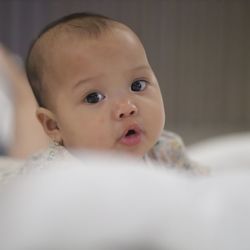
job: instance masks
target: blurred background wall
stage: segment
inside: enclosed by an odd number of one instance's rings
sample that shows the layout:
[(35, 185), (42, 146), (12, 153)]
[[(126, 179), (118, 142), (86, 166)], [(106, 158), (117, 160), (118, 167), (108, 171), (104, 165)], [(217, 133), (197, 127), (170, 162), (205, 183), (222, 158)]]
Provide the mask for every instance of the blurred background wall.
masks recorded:
[(157, 76), (164, 96), (166, 111), (166, 128), (178, 133), (182, 136), (188, 145), (212, 136), (242, 131), (250, 130), (250, 1), (246, 0), (135, 0), (0, 0), (0, 41), (11, 50), (18, 54), (24, 59), (31, 42), (44, 25), (60, 16), (74, 12), (85, 11), (91, 11), (110, 16), (127, 24), (137, 33), (143, 42), (147, 51), (150, 62)]

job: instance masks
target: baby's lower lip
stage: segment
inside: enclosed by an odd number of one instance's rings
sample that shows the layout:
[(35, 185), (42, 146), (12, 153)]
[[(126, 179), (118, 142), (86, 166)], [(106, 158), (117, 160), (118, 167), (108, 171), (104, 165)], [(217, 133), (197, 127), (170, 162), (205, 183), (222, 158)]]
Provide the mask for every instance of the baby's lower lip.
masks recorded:
[(137, 133), (127, 136), (123, 136), (120, 140), (121, 143), (128, 146), (133, 146), (139, 144), (141, 141), (141, 132), (135, 132)]

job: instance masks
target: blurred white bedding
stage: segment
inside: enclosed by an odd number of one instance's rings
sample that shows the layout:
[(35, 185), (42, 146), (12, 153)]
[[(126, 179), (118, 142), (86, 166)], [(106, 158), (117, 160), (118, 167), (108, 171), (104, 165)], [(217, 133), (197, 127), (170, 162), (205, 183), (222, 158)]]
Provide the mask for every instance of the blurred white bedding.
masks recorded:
[(10, 250), (42, 249), (46, 250), (53, 249), (74, 250), (79, 249), (90, 250), (165, 250), (169, 249), (182, 250), (250, 250), (250, 244), (249, 234), (250, 228), (250, 198), (249, 194), (250, 182), (249, 172), (242, 171), (237, 174), (228, 174), (215, 176), (199, 177), (184, 175), (177, 171), (158, 168), (153, 168), (131, 160), (97, 157), (84, 155), (84, 166), (74, 161), (55, 162), (55, 168), (46, 169), (20, 178), (14, 182), (4, 186), (0, 194), (0, 249)]
[(210, 139), (205, 140), (190, 146), (187, 149), (190, 158), (196, 161), (201, 164), (209, 167), (213, 172), (230, 171), (236, 171), (244, 169), (250, 170), (250, 132), (241, 132), (243, 133), (238, 133), (215, 137)]
[(11, 95), (10, 93), (10, 89), (8, 86), (8, 82), (5, 78), (3, 73), (0, 70), (0, 115), (1, 119), (0, 126), (0, 156), (2, 150), (4, 154), (4, 150), (9, 146), (11, 139), (12, 135), (13, 115), (13, 105), (10, 99)]

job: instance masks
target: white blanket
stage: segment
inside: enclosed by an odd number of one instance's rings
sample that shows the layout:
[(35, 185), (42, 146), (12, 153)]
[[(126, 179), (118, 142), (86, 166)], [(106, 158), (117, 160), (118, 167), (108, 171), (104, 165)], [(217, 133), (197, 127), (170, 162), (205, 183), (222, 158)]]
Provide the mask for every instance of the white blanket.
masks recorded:
[(84, 156), (84, 166), (74, 161), (60, 162), (55, 163), (55, 168), (51, 168), (21, 177), (5, 186), (0, 195), (0, 249), (20, 250), (25, 249), (84, 249), (99, 250), (108, 249), (125, 250), (151, 249), (206, 250), (250, 250), (249, 234), (250, 228), (250, 198), (249, 194), (250, 182), (249, 172), (242, 171), (237, 174), (226, 174), (210, 177), (197, 177), (185, 175), (175, 171), (157, 168), (151, 168), (129, 159), (115, 159), (111, 157), (89, 157)]

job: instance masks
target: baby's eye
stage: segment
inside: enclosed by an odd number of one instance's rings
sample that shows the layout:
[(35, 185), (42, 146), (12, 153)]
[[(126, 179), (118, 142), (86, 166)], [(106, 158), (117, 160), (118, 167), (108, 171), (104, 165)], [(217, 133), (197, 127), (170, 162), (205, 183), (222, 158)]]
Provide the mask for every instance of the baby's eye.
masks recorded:
[(142, 91), (146, 88), (147, 84), (147, 81), (143, 80), (136, 80), (136, 81), (132, 83), (131, 88), (132, 91), (134, 92), (138, 92)]
[(106, 97), (102, 94), (97, 92), (94, 92), (89, 94), (84, 98), (84, 102), (91, 104), (95, 104), (103, 100)]

